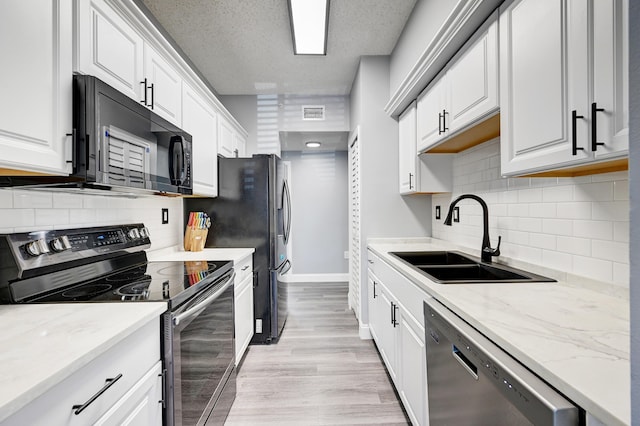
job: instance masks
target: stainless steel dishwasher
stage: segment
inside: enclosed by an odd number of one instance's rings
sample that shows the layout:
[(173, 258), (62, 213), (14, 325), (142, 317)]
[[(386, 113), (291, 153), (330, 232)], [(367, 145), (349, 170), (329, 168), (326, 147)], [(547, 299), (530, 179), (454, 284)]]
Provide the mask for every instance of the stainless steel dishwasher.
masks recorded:
[(509, 355), (435, 299), (431, 298), (424, 302), (429, 418), (431, 426), (448, 425), (509, 425), (534, 425), (538, 426), (557, 425), (578, 425), (583, 423), (584, 416), (581, 410), (515, 360)]

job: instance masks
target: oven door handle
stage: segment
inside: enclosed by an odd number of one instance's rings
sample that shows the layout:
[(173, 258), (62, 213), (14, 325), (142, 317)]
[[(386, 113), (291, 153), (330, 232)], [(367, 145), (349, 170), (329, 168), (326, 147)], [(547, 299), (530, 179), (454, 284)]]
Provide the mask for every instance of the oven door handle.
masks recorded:
[(201, 302), (195, 305), (184, 312), (177, 315), (173, 318), (173, 322), (174, 326), (178, 326), (180, 322), (198, 314), (204, 310), (207, 306), (217, 299), (220, 295), (226, 291), (229, 286), (233, 285), (235, 276), (235, 271), (234, 271), (223, 286), (207, 297)]

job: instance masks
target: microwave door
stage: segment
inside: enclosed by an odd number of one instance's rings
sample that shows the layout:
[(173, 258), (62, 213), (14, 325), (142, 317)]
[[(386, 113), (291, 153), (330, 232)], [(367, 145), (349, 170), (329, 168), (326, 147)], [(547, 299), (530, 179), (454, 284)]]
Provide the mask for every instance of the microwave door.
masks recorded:
[(149, 176), (153, 143), (114, 126), (104, 126), (102, 130), (103, 142), (103, 183), (123, 186), (145, 188), (146, 177)]

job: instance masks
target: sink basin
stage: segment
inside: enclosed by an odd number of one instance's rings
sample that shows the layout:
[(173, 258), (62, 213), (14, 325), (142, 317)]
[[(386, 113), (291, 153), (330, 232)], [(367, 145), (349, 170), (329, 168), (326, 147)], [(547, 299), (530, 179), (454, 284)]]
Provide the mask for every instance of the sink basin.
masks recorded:
[(479, 259), (456, 251), (426, 251), (424, 252), (391, 252), (390, 254), (420, 272), (432, 281), (442, 284), (497, 283), (540, 282), (552, 282), (556, 280), (501, 264), (492, 264), (483, 262)]
[(390, 254), (413, 266), (418, 267), (432, 265), (462, 265), (466, 264), (470, 265), (474, 265), (478, 263), (477, 261), (459, 252), (453, 251), (431, 251), (427, 252), (391, 252)]

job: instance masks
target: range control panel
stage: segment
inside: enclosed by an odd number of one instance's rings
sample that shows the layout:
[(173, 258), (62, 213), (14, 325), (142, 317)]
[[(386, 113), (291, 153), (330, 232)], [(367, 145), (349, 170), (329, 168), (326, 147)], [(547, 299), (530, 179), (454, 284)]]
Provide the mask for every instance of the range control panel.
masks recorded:
[(28, 270), (42, 267), (124, 250), (128, 252), (141, 251), (150, 247), (150, 237), (148, 229), (142, 223), (134, 224), (60, 230), (38, 231), (3, 235), (2, 237), (7, 244), (2, 244), (2, 251), (9, 251), (22, 270)]

